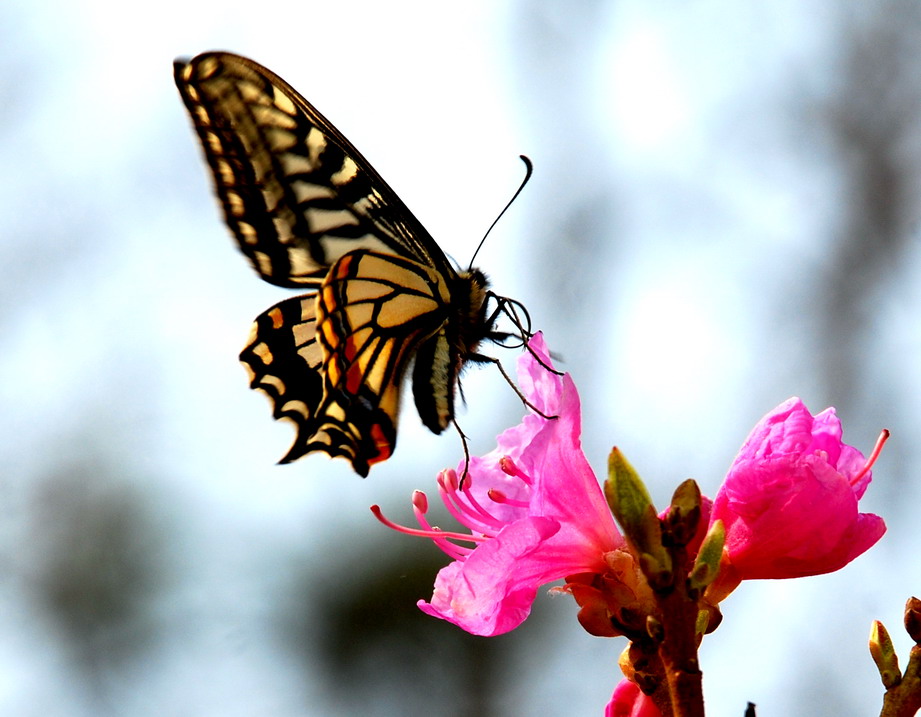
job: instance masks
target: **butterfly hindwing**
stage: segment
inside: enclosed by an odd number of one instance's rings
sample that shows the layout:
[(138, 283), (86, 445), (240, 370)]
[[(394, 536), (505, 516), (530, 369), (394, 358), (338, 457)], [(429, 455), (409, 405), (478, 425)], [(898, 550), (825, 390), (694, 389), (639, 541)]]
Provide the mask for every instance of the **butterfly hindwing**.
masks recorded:
[[(423, 344), (442, 345), (452, 301), (446, 284), (437, 272), (415, 261), (395, 256), (359, 250), (346, 255), (333, 266), (317, 294), (283, 301), (257, 318), (241, 359), (251, 371), (251, 386), (265, 392), (272, 402), (274, 417), (292, 420), (297, 428), (296, 440), (282, 462), (289, 462), (315, 450), (347, 457), (359, 473), (366, 476), (370, 465), (388, 458), (394, 447), (400, 400), (400, 384), (409, 361)], [(427, 391), (453, 392), (453, 381), (440, 380)], [(439, 403), (446, 406), (449, 398), (444, 394)]]
[(357, 250), (345, 256), (331, 269), (319, 292), (317, 303), (318, 337), (327, 358), (325, 365), (325, 391), (330, 392), (345, 392), (358, 402), (379, 407), (395, 419), (398, 409), (398, 384), (406, 364), (420, 343), (440, 329), (447, 320), (450, 300), (446, 285), (436, 272), (412, 260)]
[(400, 405), (400, 387), (407, 365), (419, 346), (443, 329), (449, 318), (450, 298), (444, 280), (432, 269), (409, 259), (360, 250), (342, 257), (331, 269), (317, 296), (317, 337), (324, 354), (324, 398), (318, 410), (318, 420), (297, 437), (289, 459), (317, 449), (350, 458), (357, 472), (365, 476), (369, 466), (390, 457), (396, 438), (396, 426)]
[(292, 420), (298, 428), (314, 418), (323, 396), (322, 373), (323, 351), (316, 337), (316, 307), (315, 294), (286, 299), (260, 315), (253, 324), (248, 342), (240, 354), (241, 361), (249, 370), (251, 387), (263, 391), (272, 401), (274, 418)]

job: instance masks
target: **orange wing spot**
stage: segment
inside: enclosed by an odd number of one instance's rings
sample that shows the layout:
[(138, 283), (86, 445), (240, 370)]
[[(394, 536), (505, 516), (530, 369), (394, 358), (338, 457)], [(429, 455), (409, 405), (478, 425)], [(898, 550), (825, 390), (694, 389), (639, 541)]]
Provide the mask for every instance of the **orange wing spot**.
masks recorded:
[(358, 395), (361, 386), (365, 379), (363, 368), (358, 364), (351, 364), (346, 375), (346, 391), (353, 395)]
[(330, 272), (331, 276), (336, 279), (345, 279), (350, 275), (351, 265), (354, 260), (353, 256), (346, 254), (337, 263), (334, 268), (334, 273)]
[(272, 328), (277, 330), (281, 328), (284, 324), (284, 319), (281, 311), (277, 306), (267, 312), (267, 316), (272, 320)]
[(354, 335), (353, 335), (346, 338), (343, 347), (343, 354), (346, 360), (350, 363), (354, 361), (358, 353), (358, 343), (355, 339)]
[(261, 359), (266, 366), (271, 365), (274, 359), (270, 349), (264, 342), (261, 342), (252, 346), (252, 352)]
[(376, 423), (371, 426), (370, 434), (378, 451), (377, 455), (368, 459), (368, 464), (371, 465), (387, 460), (390, 456), (392, 447), (390, 443), (386, 438), (380, 425)]

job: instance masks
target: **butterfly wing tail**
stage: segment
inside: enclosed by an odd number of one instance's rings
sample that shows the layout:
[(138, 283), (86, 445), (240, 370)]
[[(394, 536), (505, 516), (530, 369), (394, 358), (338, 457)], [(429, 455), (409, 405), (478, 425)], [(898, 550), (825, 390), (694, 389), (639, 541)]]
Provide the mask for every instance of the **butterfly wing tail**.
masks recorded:
[(396, 441), (396, 428), (388, 416), (380, 410), (356, 410), (354, 406), (348, 406), (348, 420), (337, 420), (334, 415), (345, 415), (344, 408), (335, 400), (324, 402), (318, 413), (322, 418), (299, 424), (297, 437), (290, 450), (278, 463), (285, 464), (299, 459), (313, 452), (322, 452), (333, 457), (342, 457), (350, 461), (355, 472), (366, 478), (371, 466), (390, 458)]

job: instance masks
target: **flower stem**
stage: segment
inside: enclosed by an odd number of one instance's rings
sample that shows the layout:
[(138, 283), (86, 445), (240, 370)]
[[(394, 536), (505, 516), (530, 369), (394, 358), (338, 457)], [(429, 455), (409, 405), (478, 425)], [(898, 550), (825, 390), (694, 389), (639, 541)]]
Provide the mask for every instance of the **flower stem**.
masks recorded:
[(899, 683), (886, 690), (880, 717), (913, 717), (921, 708), (921, 645), (916, 645), (911, 648), (908, 665)]
[[(674, 587), (658, 597), (664, 637), (659, 648), (659, 654), (663, 663), (674, 717), (704, 717), (704, 708), (702, 686), (702, 677), (697, 654), (697, 637), (696, 630), (698, 607), (697, 600), (688, 595), (686, 579), (675, 580)], [(675, 574), (685, 576), (690, 568), (686, 549), (681, 547), (674, 550), (672, 556), (675, 563)]]

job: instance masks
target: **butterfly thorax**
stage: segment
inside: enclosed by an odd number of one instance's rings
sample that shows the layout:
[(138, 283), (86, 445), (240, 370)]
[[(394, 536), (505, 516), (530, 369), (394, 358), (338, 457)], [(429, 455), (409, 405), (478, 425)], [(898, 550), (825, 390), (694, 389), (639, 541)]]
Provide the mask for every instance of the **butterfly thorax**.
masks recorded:
[(486, 310), (489, 282), (485, 274), (478, 269), (473, 268), (459, 273), (454, 296), (458, 297), (455, 303), (456, 325), (459, 329), (458, 336), (458, 347), (461, 361), (467, 357), (473, 355), (481, 342), (492, 334), (493, 322), (487, 320)]

